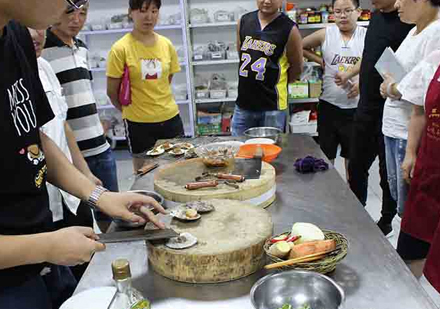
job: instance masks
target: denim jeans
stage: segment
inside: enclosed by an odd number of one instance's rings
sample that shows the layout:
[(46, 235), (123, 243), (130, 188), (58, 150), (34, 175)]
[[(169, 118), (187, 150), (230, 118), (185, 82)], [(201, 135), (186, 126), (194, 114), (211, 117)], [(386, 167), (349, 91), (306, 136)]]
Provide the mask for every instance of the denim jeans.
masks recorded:
[[(96, 177), (102, 181), (104, 187), (113, 192), (118, 192), (119, 190), (118, 186), (117, 171), (116, 162), (111, 151), (110, 147), (108, 150), (98, 155), (85, 158), (91, 171)], [(94, 214), (97, 221), (111, 221), (111, 218), (100, 211), (94, 210)]]
[(64, 301), (68, 299), (73, 293), (76, 287), (77, 282), (70, 271), (68, 267), (51, 265), (51, 273), (44, 276), (37, 275), (29, 279), (20, 286), (12, 287), (0, 292), (0, 309), (26, 309), (30, 308), (35, 309), (58, 309)]
[(231, 128), (232, 134), (234, 136), (242, 136), (247, 129), (254, 127), (261, 127), (265, 126), (270, 127), (275, 127), (280, 129), (284, 131), (286, 123), (286, 111), (252, 111), (246, 110), (239, 108), (236, 104), (233, 116)]
[(407, 141), (402, 139), (398, 139), (385, 136), (385, 141), (386, 163), (387, 168), (388, 180), (390, 191), (393, 198), (397, 203), (397, 211), (399, 216), (402, 217), (403, 215), (404, 208), (408, 193), (409, 187), (403, 177), (403, 172), (401, 168), (403, 161), (405, 157)]

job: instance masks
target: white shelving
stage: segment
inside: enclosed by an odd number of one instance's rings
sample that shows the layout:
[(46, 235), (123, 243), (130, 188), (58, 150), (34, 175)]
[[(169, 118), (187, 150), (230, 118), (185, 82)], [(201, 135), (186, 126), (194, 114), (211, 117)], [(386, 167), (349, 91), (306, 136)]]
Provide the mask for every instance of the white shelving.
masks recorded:
[[(97, 108), (99, 110), (112, 109), (115, 107), (112, 105), (98, 105)], [(179, 105), (184, 105), (189, 104), (189, 100), (184, 100), (182, 101), (176, 101), (176, 104)]]
[(224, 22), (210, 23), (192, 24), (189, 25), (190, 28), (203, 28), (222, 27), (232, 27), (237, 25), (237, 21), (232, 21), (230, 22)]
[(220, 99), (196, 99), (195, 102), (197, 104), (216, 103), (223, 102), (235, 102), (236, 100), (236, 98), (222, 98)]
[(303, 99), (288, 99), (289, 104), (293, 104), (306, 103), (319, 103), (319, 98), (305, 98)]
[(213, 65), (232, 64), (237, 64), (239, 63), (239, 59), (230, 59), (226, 60), (219, 60), (201, 61), (193, 61), (192, 64), (194, 66), (200, 66)]
[[(121, 29), (112, 29), (98, 30), (94, 31), (94, 30), (81, 31), (79, 35), (95, 35), (112, 34), (116, 34), (132, 32), (133, 28), (123, 28)], [(168, 30), (177, 30), (182, 29), (182, 25), (162, 25), (164, 26), (159, 26), (155, 27), (155, 31)]]
[[(91, 68), (90, 71), (93, 72), (106, 72), (106, 68), (98, 67), (94, 67), (96, 68)], [(185, 62), (181, 62), (178, 64), (182, 67), (184, 67), (188, 64)]]

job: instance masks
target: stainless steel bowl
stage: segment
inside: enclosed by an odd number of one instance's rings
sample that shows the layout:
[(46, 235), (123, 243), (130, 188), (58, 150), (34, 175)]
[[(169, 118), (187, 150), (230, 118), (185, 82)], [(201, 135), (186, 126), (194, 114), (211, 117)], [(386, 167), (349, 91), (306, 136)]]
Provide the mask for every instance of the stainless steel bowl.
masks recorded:
[(341, 287), (331, 279), (319, 273), (304, 271), (293, 270), (265, 276), (255, 283), (251, 290), (251, 300), (255, 309), (279, 309), (285, 304), (290, 304), (294, 309), (307, 304), (313, 309), (339, 309), (345, 300), (345, 294)]
[[(136, 193), (151, 197), (153, 198), (160, 204), (165, 208), (164, 198), (159, 194), (155, 192), (151, 191), (141, 190), (131, 190), (133, 191), (128, 191), (126, 192)], [(140, 227), (141, 225), (123, 220), (119, 219), (114, 219), (114, 222), (120, 227), (129, 228), (133, 228)], [(151, 207), (150, 210), (151, 210), (156, 213)]]
[(256, 127), (248, 129), (244, 133), (244, 135), (249, 138), (269, 138), (273, 140), (277, 143), (279, 142), (280, 134), (283, 132), (279, 129), (274, 127)]

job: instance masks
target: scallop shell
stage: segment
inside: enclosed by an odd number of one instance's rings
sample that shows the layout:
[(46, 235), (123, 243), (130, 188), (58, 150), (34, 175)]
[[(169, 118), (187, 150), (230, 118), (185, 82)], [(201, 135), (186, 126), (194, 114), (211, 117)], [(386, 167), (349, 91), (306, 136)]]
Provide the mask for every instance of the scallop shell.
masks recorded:
[(192, 201), (194, 202), (189, 202), (183, 205), (183, 206), (187, 208), (194, 209), (199, 213), (207, 213), (212, 211), (215, 210), (215, 207), (211, 204), (209, 202), (201, 201)]
[(187, 208), (182, 206), (180, 206), (170, 211), (170, 214), (174, 217), (180, 220), (187, 221), (195, 221), (201, 218), (201, 214), (197, 214), (197, 216), (193, 218), (191, 218), (186, 216), (186, 212)]
[(197, 239), (196, 237), (189, 233), (182, 233), (177, 237), (176, 237), (169, 239), (165, 246), (169, 247), (169, 248), (178, 250), (185, 249), (189, 248), (197, 244)]

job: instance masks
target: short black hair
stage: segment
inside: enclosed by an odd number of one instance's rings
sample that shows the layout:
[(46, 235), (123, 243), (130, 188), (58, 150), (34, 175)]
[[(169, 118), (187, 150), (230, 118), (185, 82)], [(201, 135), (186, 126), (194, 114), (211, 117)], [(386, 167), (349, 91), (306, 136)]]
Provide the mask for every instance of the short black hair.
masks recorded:
[(158, 9), (160, 9), (161, 5), (161, 0), (129, 0), (129, 6), (131, 10), (139, 10), (143, 8), (144, 2), (147, 6), (147, 8), (149, 8), (151, 4), (155, 4)]
[[(360, 0), (351, 0), (353, 4), (355, 7), (355, 8), (359, 8), (360, 4)], [(334, 5), (337, 0), (332, 0), (332, 7), (334, 7)]]
[(429, 1), (433, 7), (439, 7), (440, 5), (440, 0), (431, 0)]

